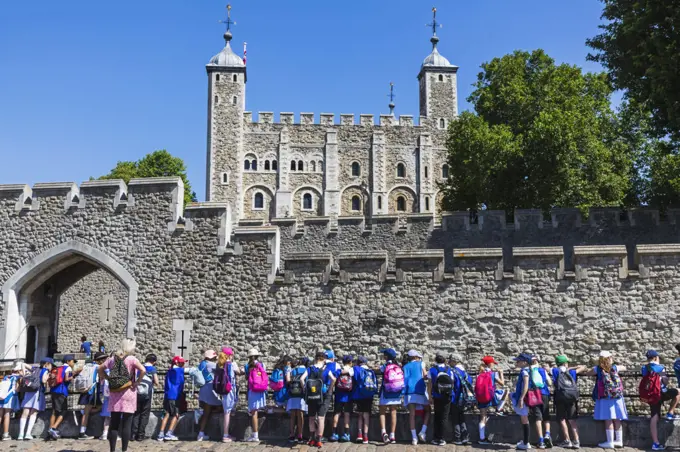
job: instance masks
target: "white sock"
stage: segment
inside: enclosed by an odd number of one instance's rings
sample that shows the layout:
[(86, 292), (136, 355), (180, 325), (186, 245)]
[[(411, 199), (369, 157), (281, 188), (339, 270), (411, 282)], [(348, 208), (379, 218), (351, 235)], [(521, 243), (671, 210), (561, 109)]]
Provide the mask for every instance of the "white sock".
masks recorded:
[(614, 441), (614, 430), (607, 429), (606, 432), (607, 442), (609, 443), (613, 443)]
[(199, 434), (199, 436), (205, 436), (204, 432), (202, 431), (200, 431)]
[(105, 437), (109, 436), (108, 435), (108, 428), (105, 428), (103, 431), (103, 432), (102, 436)]
[(419, 433), (426, 434), (427, 430), (427, 425), (423, 425), (421, 429), (421, 432)]
[(413, 439), (417, 439), (416, 431), (415, 429), (411, 429), (412, 440)]
[(37, 418), (37, 412), (34, 412), (29, 418), (28, 422), (28, 426), (25, 434), (27, 435), (31, 435), (33, 428)]
[(479, 423), (479, 435), (480, 439), (484, 439), (486, 438), (485, 433), (485, 424), (481, 423)]
[(80, 433), (85, 433), (86, 429), (86, 426), (81, 426), (80, 429)]
[(384, 430), (383, 428), (381, 431), (381, 434), (385, 434), (386, 432), (385, 428)]
[(166, 436), (171, 435), (173, 434), (173, 430), (171, 429), (169, 429), (166, 434)]
[(259, 438), (259, 432), (254, 432), (253, 435), (254, 438), (257, 439)]
[(22, 417), (20, 419), (20, 426), (19, 435), (22, 436), (24, 435), (25, 428), (27, 419)]
[(615, 442), (618, 443), (622, 443), (622, 429), (617, 429), (619, 430), (615, 430)]

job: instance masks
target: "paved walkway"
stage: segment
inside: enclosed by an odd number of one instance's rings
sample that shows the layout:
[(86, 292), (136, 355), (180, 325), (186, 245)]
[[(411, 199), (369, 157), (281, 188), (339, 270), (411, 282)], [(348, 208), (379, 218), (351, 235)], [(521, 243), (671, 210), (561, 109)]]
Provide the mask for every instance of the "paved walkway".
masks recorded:
[[(161, 443), (157, 441), (149, 440), (142, 442), (133, 442), (129, 445), (128, 452), (147, 451), (151, 452), (182, 451), (224, 451), (231, 452), (290, 451), (311, 452), (319, 450), (305, 445), (288, 446), (285, 441), (263, 441), (259, 444), (239, 442), (228, 444), (210, 441), (206, 442), (186, 441), (181, 441), (170, 443)], [(492, 446), (456, 446), (451, 444), (441, 447), (425, 444), (414, 446), (405, 443), (386, 446), (381, 443), (373, 443), (366, 445), (350, 443), (327, 443), (319, 452), (366, 452), (375, 451), (386, 452), (399, 451), (422, 452), (446, 451), (467, 452), (479, 452), (485, 450), (514, 450), (514, 446), (506, 444), (500, 444)], [(63, 439), (56, 442), (48, 442), (39, 440), (28, 442), (9, 441), (0, 443), (0, 450), (9, 452), (20, 451), (52, 452), (84, 451), (109, 452), (108, 442), (98, 440), (82, 441), (71, 439)], [(603, 452), (601, 448), (581, 448), (582, 452)], [(616, 450), (620, 452), (639, 452), (638, 449), (625, 448)], [(567, 452), (567, 449), (553, 448), (552, 451)], [(121, 450), (119, 441), (117, 451)]]

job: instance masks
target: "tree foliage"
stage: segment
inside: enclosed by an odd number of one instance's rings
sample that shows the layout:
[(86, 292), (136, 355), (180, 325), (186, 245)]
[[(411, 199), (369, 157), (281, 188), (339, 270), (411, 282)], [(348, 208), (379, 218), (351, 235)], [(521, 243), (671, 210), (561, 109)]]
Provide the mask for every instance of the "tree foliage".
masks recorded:
[(122, 179), (127, 183), (133, 178), (155, 177), (180, 176), (184, 184), (184, 201), (185, 205), (196, 200), (196, 194), (192, 191), (191, 186), (186, 173), (186, 166), (184, 162), (181, 158), (175, 157), (165, 150), (157, 150), (145, 156), (141, 159), (135, 162), (127, 161), (119, 161), (109, 174), (99, 178), (102, 179)]
[(667, 137), (676, 142), (680, 137), (680, 56), (680, 2), (676, 0), (601, 0), (604, 4), (602, 18), (607, 22), (599, 27), (603, 32), (586, 42), (595, 52), (589, 55), (589, 59), (601, 63), (609, 72), (610, 79), (615, 88), (624, 90), (626, 96), (650, 112), (651, 126), (656, 137)]
[(632, 163), (630, 147), (617, 136), (618, 120), (610, 104), (611, 88), (604, 74), (583, 73), (580, 68), (564, 64), (558, 65), (541, 50), (530, 52), (517, 51), (484, 64), (469, 100), (477, 113), (464, 113), (450, 125), (447, 143), (450, 176), (445, 187), (444, 209), (488, 209), (540, 208), (544, 210), (557, 206), (586, 208), (590, 206), (621, 205), (630, 191)]

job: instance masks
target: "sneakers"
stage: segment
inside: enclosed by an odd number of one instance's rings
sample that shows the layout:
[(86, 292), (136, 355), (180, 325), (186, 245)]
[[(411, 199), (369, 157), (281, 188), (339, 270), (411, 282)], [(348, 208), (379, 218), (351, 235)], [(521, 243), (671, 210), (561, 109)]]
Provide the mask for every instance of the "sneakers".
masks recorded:
[(394, 434), (390, 434), (389, 437), (389, 441), (391, 444), (395, 444), (396, 442), (396, 440)]
[(572, 442), (568, 440), (565, 440), (555, 445), (560, 448), (564, 448), (568, 449), (572, 448)]
[(418, 444), (418, 439), (416, 438), (412, 438), (412, 444), (413, 446), (417, 446)]
[(571, 448), (574, 449), (580, 449), (580, 442), (578, 441), (572, 441), (572, 444)]
[(356, 441), (358, 443), (362, 443), (363, 441), (363, 437), (361, 433), (357, 436)]
[(545, 441), (542, 438), (537, 444), (537, 448), (540, 449), (545, 449), (546, 447)]
[(526, 444), (522, 441), (521, 441), (517, 443), (516, 448), (518, 450), (527, 450), (531, 449), (531, 445), (530, 444)]
[(339, 439), (339, 435), (338, 437), (337, 433), (333, 433), (330, 438), (330, 441), (333, 442), (337, 442)]
[(93, 439), (93, 436), (90, 436), (85, 433), (86, 432), (82, 432), (78, 435), (77, 439), (80, 440), (88, 440)]
[(340, 438), (340, 442), (350, 442), (351, 440), (350, 435), (348, 433), (344, 433)]
[(169, 434), (169, 433), (165, 435), (164, 440), (167, 441), (176, 441), (180, 440), (173, 434)]
[(623, 442), (621, 441), (614, 441), (613, 444), (614, 447), (617, 448), (623, 448)]
[[(165, 436), (163, 432), (160, 432), (157, 437), (157, 441), (161, 441), (160, 442), (164, 441), (164, 438)], [(104, 440), (106, 439), (104, 435), (103, 434), (101, 438), (100, 436), (100, 440)]]
[(382, 435), (382, 439), (385, 444), (389, 443), (390, 441), (390, 439), (387, 433), (383, 433)]
[(49, 437), (54, 440), (56, 440), (60, 438), (60, 434), (57, 430), (53, 429), (49, 429), (48, 432)]
[(321, 440), (317, 440), (314, 445), (316, 448), (320, 448), (319, 449), (323, 447), (323, 444)]
[(23, 440), (28, 441), (30, 441), (34, 439), (34, 437), (30, 434), (26, 434), (23, 438)]
[(363, 444), (368, 444), (369, 442), (368, 438), (367, 436), (363, 438)]
[(599, 442), (598, 447), (606, 449), (614, 449), (615, 447), (613, 442), (609, 442), (605, 441), (605, 442), (600, 443)]
[(259, 442), (259, 437), (254, 437), (256, 436), (252, 435), (245, 440), (247, 442)]
[(10, 433), (4, 433), (2, 436), (2, 441), (10, 441), (11, 439), (10, 435), (8, 434)]
[(672, 413), (667, 413), (666, 417), (665, 415), (665, 420), (668, 421), (672, 421), (680, 419), (680, 416)]
[(22, 441), (24, 440), (24, 436), (23, 435), (19, 435), (16, 440), (18, 441)]
[(197, 441), (208, 441), (209, 439), (209, 437), (202, 432), (199, 432), (197, 439)]
[(490, 445), (493, 443), (487, 438), (480, 438), (480, 441), (479, 439), (478, 444), (483, 445)]
[(289, 436), (288, 439), (288, 443), (291, 443), (292, 444), (297, 442), (296, 438), (293, 434), (293, 436)]
[(453, 444), (456, 445), (464, 445), (464, 442), (460, 440), (454, 440)]
[(418, 439), (419, 437), (420, 442), (424, 443), (428, 442), (426, 440), (426, 434), (422, 432), (418, 434)]
[(658, 451), (665, 450), (666, 448), (666, 446), (658, 443), (653, 443), (652, 448), (653, 451)]
[(308, 446), (313, 447), (315, 445), (315, 441), (313, 437), (312, 437), (308, 440), (307, 444)]
[[(223, 443), (227, 443), (232, 442), (232, 438), (228, 435), (222, 437), (222, 441)], [(289, 437), (289, 442), (291, 442), (291, 440)], [(293, 442), (295, 441), (293, 436)]]
[(544, 436), (544, 441), (547, 448), (551, 448), (553, 447), (553, 443), (550, 435), (549, 433)]
[(439, 440), (435, 439), (434, 439), (430, 442), (433, 445), (437, 445), (438, 447), (439, 443)]

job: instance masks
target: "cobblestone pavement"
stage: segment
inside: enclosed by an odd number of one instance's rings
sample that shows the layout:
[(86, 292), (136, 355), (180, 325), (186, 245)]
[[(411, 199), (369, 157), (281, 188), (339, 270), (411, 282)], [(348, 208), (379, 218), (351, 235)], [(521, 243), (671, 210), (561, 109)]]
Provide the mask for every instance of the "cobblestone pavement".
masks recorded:
[[(237, 442), (226, 444), (210, 441), (205, 442), (187, 441), (180, 441), (172, 443), (162, 443), (151, 440), (130, 443), (128, 450), (132, 452), (141, 451), (157, 452), (176, 451), (225, 451), (232, 452), (245, 451), (249, 452), (272, 451), (315, 451), (320, 450), (303, 445), (288, 446), (285, 441), (263, 441), (258, 444), (253, 443)], [(424, 452), (445, 451), (468, 452), (479, 452), (485, 450), (514, 450), (514, 445), (504, 444), (489, 446), (456, 446), (452, 444), (448, 444), (444, 447), (425, 444), (414, 446), (405, 443), (385, 446), (381, 443), (372, 443), (365, 445), (350, 443), (326, 443), (320, 452), (360, 452), (379, 451), (383, 452), (398, 451)], [(37, 441), (27, 442), (8, 441), (0, 443), (0, 451), (11, 451), (61, 452), (76, 451), (83, 452), (87, 451), (108, 452), (108, 442), (98, 440), (82, 441), (71, 439), (63, 439), (56, 442)], [(601, 448), (581, 448), (585, 452), (603, 452)], [(617, 452), (639, 452), (639, 449), (626, 448), (617, 450)], [(553, 448), (553, 451), (566, 452), (568, 449)], [(119, 441), (117, 451), (121, 450)]]

